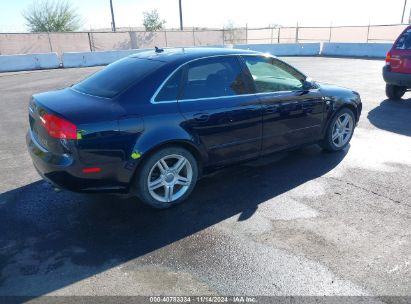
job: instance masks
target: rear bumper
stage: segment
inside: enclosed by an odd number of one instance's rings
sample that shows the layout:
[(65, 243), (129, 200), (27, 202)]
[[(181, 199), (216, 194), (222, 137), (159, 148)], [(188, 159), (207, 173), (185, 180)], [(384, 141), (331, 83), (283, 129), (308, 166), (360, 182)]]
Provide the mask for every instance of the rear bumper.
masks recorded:
[(29, 130), (26, 136), (26, 141), (27, 147), (35, 168), (41, 177), (55, 186), (64, 189), (77, 192), (98, 192), (119, 193), (123, 193), (127, 191), (127, 187), (126, 187), (111, 177), (113, 175), (108, 171), (89, 174), (82, 172), (84, 165), (69, 154), (58, 155), (48, 151), (38, 143), (32, 132)]
[(384, 81), (388, 84), (410, 88), (411, 88), (411, 74), (407, 74), (391, 72), (390, 67), (387, 65), (383, 67), (383, 75)]

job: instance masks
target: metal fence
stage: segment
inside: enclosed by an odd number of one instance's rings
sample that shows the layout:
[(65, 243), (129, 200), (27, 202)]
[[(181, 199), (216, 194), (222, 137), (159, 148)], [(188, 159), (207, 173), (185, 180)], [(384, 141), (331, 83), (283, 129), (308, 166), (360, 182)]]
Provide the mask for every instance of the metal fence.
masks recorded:
[(409, 24), (394, 24), (392, 25), (380, 25), (358, 26), (312, 27), (297, 27), (261, 28), (251, 28), (233, 29), (229, 31), (225, 30), (226, 32), (224, 43), (243, 44), (263, 44), (286, 43), (321, 42), (354, 42), (358, 43), (362, 42), (366, 43), (375, 42), (385, 43), (393, 42), (398, 36)]
[(93, 32), (45, 33), (0, 33), (0, 55), (37, 53), (56, 52), (60, 54), (64, 52), (78, 52), (150, 48), (155, 46), (168, 47), (195, 46), (205, 46), (235, 44), (265, 44), (311, 42), (393, 42), (399, 34), (407, 25), (401, 24), (391, 25), (350, 26), (328, 27), (298, 27), (254, 28), (231, 28), (211, 30), (207, 29), (196, 29), (180, 31), (174, 30), (168, 30), (155, 32), (133, 31), (109, 32)]

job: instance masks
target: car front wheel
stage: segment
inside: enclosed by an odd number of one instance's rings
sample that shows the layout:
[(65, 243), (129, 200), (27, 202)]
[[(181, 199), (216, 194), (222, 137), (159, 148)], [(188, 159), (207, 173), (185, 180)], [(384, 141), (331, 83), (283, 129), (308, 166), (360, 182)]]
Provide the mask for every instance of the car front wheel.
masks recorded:
[(329, 125), (324, 139), (321, 144), (324, 149), (328, 151), (336, 151), (343, 150), (349, 143), (353, 135), (354, 130), (355, 126), (355, 117), (353, 111), (347, 108), (343, 108), (336, 114)]
[(386, 84), (386, 96), (390, 99), (399, 99), (405, 94), (406, 90), (406, 88), (399, 86), (394, 85)]
[(135, 182), (137, 196), (145, 203), (155, 208), (164, 209), (183, 202), (191, 193), (196, 183), (198, 175), (198, 166), (196, 160), (190, 152), (185, 149), (178, 147), (167, 147), (156, 152), (146, 159), (140, 169)]

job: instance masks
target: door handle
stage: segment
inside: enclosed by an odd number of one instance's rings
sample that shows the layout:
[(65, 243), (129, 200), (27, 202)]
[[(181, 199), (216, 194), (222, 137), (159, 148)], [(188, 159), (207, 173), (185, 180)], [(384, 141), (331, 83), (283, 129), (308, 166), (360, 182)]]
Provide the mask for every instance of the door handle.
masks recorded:
[(279, 105), (266, 105), (265, 108), (265, 112), (272, 113), (277, 112), (277, 111), (279, 107)]
[(193, 115), (194, 120), (200, 122), (204, 122), (208, 121), (208, 120), (210, 116), (209, 114), (205, 113), (198, 113)]

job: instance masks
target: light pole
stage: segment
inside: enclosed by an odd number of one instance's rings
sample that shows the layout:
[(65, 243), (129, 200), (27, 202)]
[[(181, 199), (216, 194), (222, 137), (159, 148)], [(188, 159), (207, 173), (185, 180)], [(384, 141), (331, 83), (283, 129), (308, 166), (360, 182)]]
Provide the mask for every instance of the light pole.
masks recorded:
[(110, 0), (111, 15), (112, 17), (112, 31), (115, 32), (116, 32), (116, 27), (115, 23), (114, 12), (113, 7), (112, 0)]
[(182, 9), (182, 5), (181, 0), (179, 0), (179, 5), (180, 21), (180, 30), (183, 31), (183, 24)]
[(407, 3), (407, 0), (405, 0), (404, 3), (403, 11), (402, 15), (401, 24), (405, 23), (404, 22), (404, 19), (405, 11)]

